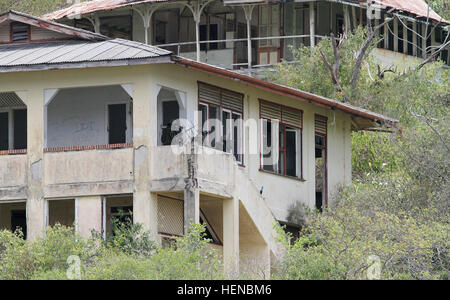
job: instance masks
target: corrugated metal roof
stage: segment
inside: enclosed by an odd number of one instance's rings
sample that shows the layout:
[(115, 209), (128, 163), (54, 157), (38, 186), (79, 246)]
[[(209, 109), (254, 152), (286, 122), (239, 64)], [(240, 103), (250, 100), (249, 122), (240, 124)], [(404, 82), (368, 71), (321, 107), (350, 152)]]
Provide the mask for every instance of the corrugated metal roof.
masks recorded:
[(21, 100), (17, 94), (13, 92), (6, 92), (4, 93), (0, 93), (0, 108), (9, 107), (26, 107), (25, 103)]
[(392, 8), (410, 13), (423, 18), (427, 18), (428, 17), (433, 20), (443, 23), (450, 24), (450, 21), (445, 20), (434, 11), (429, 6), (425, 1), (421, 0), (374, 0), (382, 5)]
[[(64, 17), (71, 18), (81, 15), (87, 14), (98, 11), (108, 10), (112, 10), (117, 8), (145, 3), (164, 2), (181, 2), (183, 1), (171, 0), (93, 0), (95, 1), (90, 1), (78, 3), (68, 8), (56, 11), (43, 16), (44, 19), (53, 20), (64, 18)], [(374, 0), (387, 7), (407, 12), (423, 18), (429, 17), (431, 19), (443, 23), (450, 24), (450, 22), (445, 20), (432, 10), (428, 11), (428, 6), (425, 1), (421, 0)], [(284, 2), (286, 1), (262, 0), (250, 0), (248, 1), (227, 1), (231, 4), (241, 2)], [(348, 2), (361, 3), (365, 4), (366, 1), (356, 0), (343, 0), (342, 2)]]
[(57, 65), (66, 64), (76, 64), (85, 63), (106, 62), (114, 62), (127, 61), (131, 64), (133, 64), (129, 61), (147, 59), (146, 64), (151, 62), (147, 60), (161, 61), (161, 58), (168, 58), (165, 60), (170, 61), (171, 52), (160, 48), (131, 41), (119, 39), (99, 41), (66, 41), (39, 43), (17, 44), (0, 45), (0, 72), (7, 72), (20, 67), (39, 66), (43, 69), (57, 68)]

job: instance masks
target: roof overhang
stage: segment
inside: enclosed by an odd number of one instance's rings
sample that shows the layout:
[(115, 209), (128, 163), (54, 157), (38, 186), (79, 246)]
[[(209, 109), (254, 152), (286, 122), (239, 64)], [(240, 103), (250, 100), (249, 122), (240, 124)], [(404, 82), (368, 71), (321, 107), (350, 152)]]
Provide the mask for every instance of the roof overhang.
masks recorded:
[(174, 62), (194, 70), (205, 72), (230, 79), (240, 81), (254, 87), (284, 96), (296, 99), (305, 102), (324, 107), (329, 109), (343, 112), (352, 116), (352, 130), (363, 130), (382, 131), (397, 130), (397, 126), (398, 120), (392, 119), (376, 113), (341, 102), (317, 95), (289, 87), (265, 81), (246, 75), (238, 73), (211, 65), (194, 61), (177, 56), (171, 56)]

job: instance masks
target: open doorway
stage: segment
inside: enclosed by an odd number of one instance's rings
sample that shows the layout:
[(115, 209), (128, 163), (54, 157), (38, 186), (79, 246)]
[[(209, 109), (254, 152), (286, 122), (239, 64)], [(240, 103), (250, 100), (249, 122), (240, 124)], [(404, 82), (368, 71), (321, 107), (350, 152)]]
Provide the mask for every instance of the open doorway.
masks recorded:
[(14, 232), (19, 229), (23, 234), (23, 238), (26, 239), (27, 234), (26, 213), (26, 201), (18, 201), (20, 202), (6, 203), (0, 203), (0, 230), (10, 230)]
[(15, 93), (11, 92), (12, 93), (0, 93), (0, 151), (11, 150), (23, 150), (27, 148), (27, 110), (25, 104)]
[(109, 144), (119, 144), (126, 143), (127, 119), (127, 108), (126, 104), (108, 104), (108, 126)]
[(320, 211), (328, 205), (327, 192), (327, 119), (324, 117), (316, 115), (315, 122), (315, 207)]
[(127, 226), (131, 226), (133, 223), (133, 195), (115, 195), (113, 196), (105, 196), (103, 199), (103, 219), (102, 223), (103, 231), (103, 238), (105, 239), (110, 237), (114, 235), (114, 230), (118, 227)]

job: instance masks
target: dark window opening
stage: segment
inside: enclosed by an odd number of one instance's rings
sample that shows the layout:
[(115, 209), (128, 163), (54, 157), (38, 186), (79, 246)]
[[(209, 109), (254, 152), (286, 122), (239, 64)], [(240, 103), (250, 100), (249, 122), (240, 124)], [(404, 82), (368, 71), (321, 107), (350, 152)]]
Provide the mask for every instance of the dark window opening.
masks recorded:
[(408, 24), (407, 37), (408, 44), (407, 47), (407, 54), (409, 55), (413, 55), (413, 46), (414, 48), (413, 41), (413, 29), (411, 24)]
[(18, 109), (20, 110), (15, 110), (13, 111), (14, 129), (14, 149), (27, 149), (27, 110), (25, 109)]
[(73, 227), (75, 223), (75, 200), (71, 199), (65, 200), (52, 200), (48, 201), (48, 225), (51, 226), (58, 224), (68, 227)]
[(29, 32), (30, 28), (29, 25), (25, 24), (12, 24), (11, 27), (12, 42), (27, 42), (29, 39)]
[(176, 135), (180, 133), (181, 129), (176, 130), (172, 130), (172, 126), (173, 122), (179, 119), (179, 105), (177, 101), (162, 101), (163, 110), (162, 131), (161, 141), (164, 146), (171, 145), (173, 139)]
[(397, 27), (398, 29), (398, 52), (403, 53), (404, 51), (404, 43), (403, 28), (403, 24), (399, 22)]
[(114, 237), (117, 233), (117, 231), (120, 231), (131, 228), (131, 227), (133, 223), (133, 216), (132, 218), (133, 210), (133, 206), (119, 206), (117, 207), (111, 207), (111, 214), (112, 234)]
[(326, 145), (325, 136), (315, 135), (315, 182), (316, 180), (315, 193), (316, 198), (315, 201), (315, 206), (320, 212), (326, 204), (325, 196), (327, 191), (326, 190)]
[(27, 235), (27, 231), (26, 214), (26, 210), (15, 210), (11, 211), (11, 231), (14, 232), (19, 229), (23, 234), (23, 238), (26, 239)]
[(441, 55), (441, 60), (443, 61), (447, 64), (449, 64), (449, 59), (448, 55), (449, 51), (447, 50), (442, 50)]
[[(201, 25), (199, 26), (200, 36), (200, 41), (211, 41), (218, 40), (218, 24), (210, 24), (209, 26), (207, 25)], [(214, 50), (218, 49), (218, 43), (201, 43), (200, 46), (201, 51), (210, 50)]]
[(0, 150), (8, 150), (9, 148), (9, 113), (7, 112), (0, 112)]
[(394, 51), (394, 42), (393, 27), (392, 29), (388, 23), (388, 49), (392, 51)]
[(120, 144), (126, 142), (126, 132), (127, 128), (126, 123), (126, 104), (115, 104), (113, 105), (108, 105), (108, 124), (109, 140), (109, 144)]

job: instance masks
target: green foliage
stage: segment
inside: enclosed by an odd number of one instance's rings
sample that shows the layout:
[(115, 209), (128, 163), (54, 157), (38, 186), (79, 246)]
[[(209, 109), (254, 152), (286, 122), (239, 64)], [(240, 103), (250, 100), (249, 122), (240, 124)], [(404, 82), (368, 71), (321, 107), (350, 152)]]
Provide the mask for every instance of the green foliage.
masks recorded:
[(47, 13), (69, 6), (74, 4), (78, 2), (82, 2), (87, 0), (80, 0), (82, 1), (74, 0), (2, 0), (0, 3), (0, 13), (12, 10), (30, 14), (36, 16), (40, 16)]
[[(96, 233), (93, 238), (87, 239), (80, 236), (71, 228), (58, 225), (47, 229), (46, 236), (35, 241), (24, 241), (19, 233), (12, 233), (8, 231), (0, 231), (0, 280), (12, 279), (59, 280), (67, 279), (66, 272), (70, 266), (66, 260), (71, 256), (79, 256), (81, 264), (81, 279), (90, 279), (101, 280), (112, 279), (116, 280), (131, 279), (197, 280), (204, 279), (224, 279), (221, 261), (216, 251), (210, 247), (209, 242), (205, 237), (205, 228), (201, 225), (194, 225), (185, 236), (177, 239), (173, 247), (165, 248), (157, 247), (140, 225), (138, 224), (125, 228), (121, 226), (116, 227), (115, 237), (105, 242), (96, 238)], [(125, 246), (125, 241), (131, 242), (131, 246)]]

